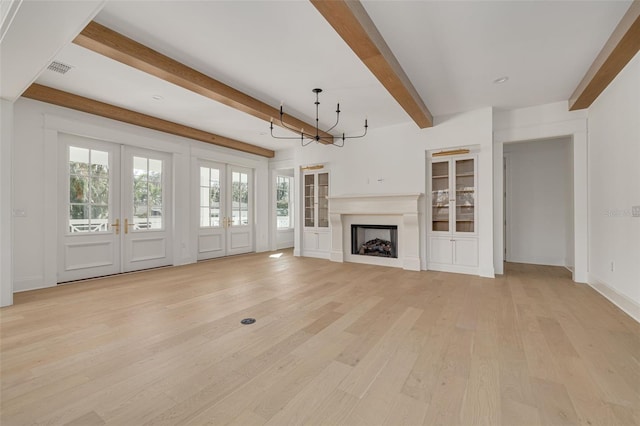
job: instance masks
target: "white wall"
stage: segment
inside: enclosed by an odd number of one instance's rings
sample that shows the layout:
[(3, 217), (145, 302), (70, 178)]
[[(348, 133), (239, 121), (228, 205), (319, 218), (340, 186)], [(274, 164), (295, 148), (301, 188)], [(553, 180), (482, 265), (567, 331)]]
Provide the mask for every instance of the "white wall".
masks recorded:
[(506, 158), (507, 194), (506, 201), (507, 223), (507, 260), (511, 262), (561, 266), (572, 266), (573, 259), (567, 259), (568, 247), (572, 246), (573, 238), (567, 242), (568, 230), (573, 228), (571, 183), (573, 170), (567, 167), (571, 162), (571, 138), (566, 138), (520, 143), (505, 144), (504, 153)]
[[(572, 156), (573, 170), (573, 254), (569, 249), (567, 257), (574, 257), (574, 266), (573, 281), (586, 283), (588, 276), (588, 223), (587, 160), (587, 112), (583, 110), (570, 112), (566, 101), (506, 111), (496, 111), (494, 115), (494, 190), (497, 195), (503, 192), (503, 147), (504, 143), (555, 138), (566, 136), (571, 137), (573, 142)], [(496, 273), (503, 273), (504, 248), (503, 243), (503, 197), (494, 197), (494, 261)]]
[(640, 217), (632, 217), (632, 206), (640, 206), (640, 53), (634, 58), (614, 80), (589, 109), (589, 196), (590, 230), (589, 251), (590, 283), (617, 304), (640, 321)]
[(269, 250), (269, 223), (268, 214), (270, 206), (268, 159), (106, 119), (27, 99), (21, 99), (14, 104), (13, 185), (13, 209), (25, 211), (25, 217), (14, 217), (14, 292), (56, 285), (57, 254), (56, 245), (57, 218), (55, 214), (57, 199), (57, 156), (58, 132), (67, 133), (171, 153), (173, 157), (175, 210), (174, 215), (174, 264), (183, 264), (195, 262), (197, 258), (197, 233), (192, 220), (190, 165), (193, 156), (248, 167), (254, 170), (256, 185), (255, 212), (255, 251)]
[(12, 151), (13, 129), (13, 104), (8, 101), (0, 99), (0, 306), (7, 306), (13, 304), (13, 276), (12, 243), (13, 238), (12, 223)]
[[(434, 127), (422, 130), (412, 123), (382, 128), (376, 128), (374, 123), (370, 123), (369, 133), (365, 138), (346, 141), (344, 148), (314, 144), (304, 147), (298, 147), (295, 152), (296, 173), (299, 174), (299, 166), (322, 163), (330, 172), (330, 195), (416, 193), (425, 193), (425, 151), (475, 145), (480, 147), (478, 171), (479, 231), (480, 254), (479, 269), (482, 276), (493, 276), (493, 196), (492, 111), (491, 107), (477, 110), (446, 117), (437, 117)], [(426, 247), (422, 243), (422, 254), (423, 268), (426, 268)], [(300, 244), (300, 235), (296, 233), (296, 247)], [(423, 217), (422, 230), (426, 230)], [(297, 220), (296, 225), (300, 228), (301, 222)]]

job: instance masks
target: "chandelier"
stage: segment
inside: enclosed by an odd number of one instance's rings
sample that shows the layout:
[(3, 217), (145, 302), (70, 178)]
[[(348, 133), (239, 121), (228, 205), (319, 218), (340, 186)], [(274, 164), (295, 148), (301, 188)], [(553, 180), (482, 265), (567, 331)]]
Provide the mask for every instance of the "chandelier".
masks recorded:
[(339, 120), (340, 108), (339, 103), (337, 104), (336, 113), (336, 121), (334, 125), (325, 131), (321, 131), (319, 128), (319, 93), (323, 92), (319, 87), (312, 90), (316, 95), (316, 99), (315, 103), (316, 109), (316, 119), (315, 134), (304, 132), (304, 129), (296, 129), (284, 123), (283, 118), (284, 117), (283, 106), (280, 106), (280, 122), (281, 126), (295, 133), (299, 133), (301, 136), (291, 137), (274, 136), (273, 129), (273, 117), (270, 124), (271, 136), (276, 139), (299, 139), (302, 146), (306, 146), (313, 142), (321, 142), (325, 144), (332, 145), (339, 147), (343, 147), (346, 139), (354, 139), (364, 137), (367, 133), (368, 126), (367, 119), (365, 119), (364, 126), (364, 134), (357, 136), (347, 136), (343, 133), (341, 138), (337, 138), (342, 141), (338, 144), (332, 136), (323, 136), (319, 133), (328, 133), (338, 125)]

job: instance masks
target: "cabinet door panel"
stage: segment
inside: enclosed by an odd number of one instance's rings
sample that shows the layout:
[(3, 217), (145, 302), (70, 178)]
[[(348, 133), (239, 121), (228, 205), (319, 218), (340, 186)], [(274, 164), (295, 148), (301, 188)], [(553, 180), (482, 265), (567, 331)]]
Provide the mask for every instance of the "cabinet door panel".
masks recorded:
[(435, 263), (440, 263), (449, 264), (453, 263), (452, 254), (452, 243), (449, 237), (429, 237), (429, 261)]
[(303, 249), (306, 250), (317, 250), (319, 246), (318, 245), (318, 234), (314, 232), (304, 232), (303, 235)]
[(317, 234), (318, 242), (318, 249), (322, 251), (328, 251), (330, 250), (331, 242), (331, 234), (328, 232), (320, 232)]
[(457, 237), (453, 243), (454, 251), (454, 263), (457, 265), (463, 266), (478, 267), (478, 243), (477, 239), (459, 239)]

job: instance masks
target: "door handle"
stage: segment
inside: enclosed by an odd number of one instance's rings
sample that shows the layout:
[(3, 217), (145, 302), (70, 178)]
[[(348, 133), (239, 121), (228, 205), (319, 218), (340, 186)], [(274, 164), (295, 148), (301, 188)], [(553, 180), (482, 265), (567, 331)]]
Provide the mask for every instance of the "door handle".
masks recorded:
[(115, 223), (111, 224), (112, 227), (114, 227), (116, 232), (114, 233), (117, 235), (119, 235), (120, 231), (120, 218), (116, 219)]
[(128, 218), (125, 218), (124, 223), (124, 230), (125, 234), (128, 234), (129, 226), (134, 226), (134, 223), (130, 223), (128, 222)]

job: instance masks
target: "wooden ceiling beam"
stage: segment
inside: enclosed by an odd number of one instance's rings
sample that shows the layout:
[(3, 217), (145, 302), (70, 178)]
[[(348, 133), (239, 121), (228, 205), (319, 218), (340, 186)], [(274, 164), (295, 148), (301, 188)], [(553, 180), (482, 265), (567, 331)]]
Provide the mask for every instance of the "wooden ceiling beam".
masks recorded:
[(395, 99), (420, 128), (432, 127), (433, 123), (433, 118), (430, 112), (373, 22), (362, 5), (358, 0), (309, 0), (316, 8)]
[[(280, 115), (279, 110), (179, 62), (104, 26), (92, 20), (74, 40), (73, 43), (152, 75), (191, 91), (268, 122), (273, 118), (274, 125), (280, 125)], [(283, 121), (287, 125), (296, 129), (302, 129), (309, 134), (316, 134), (315, 126), (291, 116), (285, 115)], [(319, 135), (332, 141), (334, 136), (320, 130)]]
[(588, 108), (627, 64), (640, 50), (640, 0), (634, 0), (606, 43), (569, 99), (569, 111)]
[(274, 158), (274, 151), (183, 125), (119, 107), (38, 84), (33, 83), (21, 96), (28, 98), (80, 111), (158, 131), (188, 138), (269, 158)]

